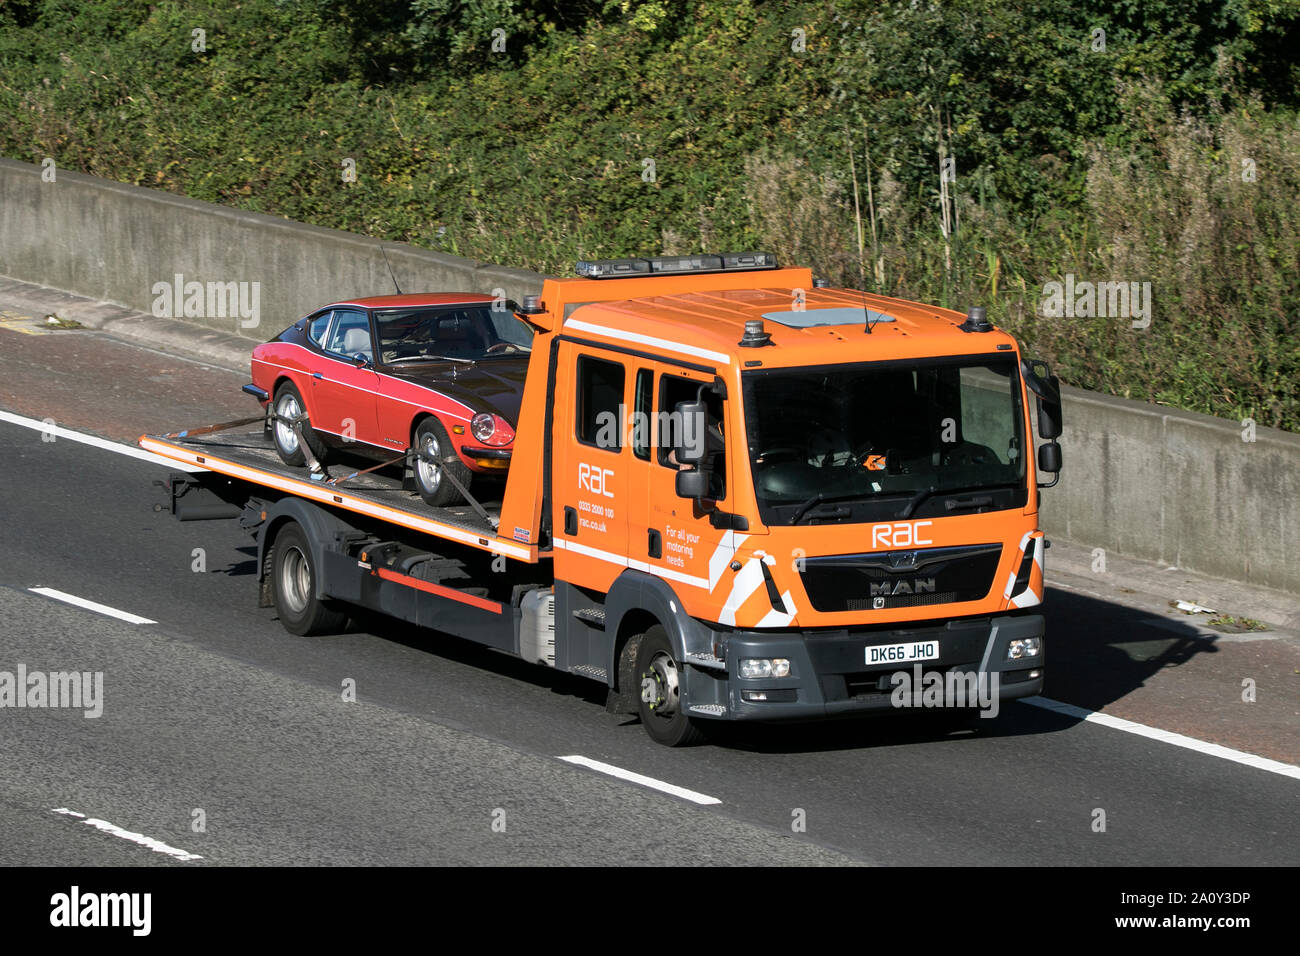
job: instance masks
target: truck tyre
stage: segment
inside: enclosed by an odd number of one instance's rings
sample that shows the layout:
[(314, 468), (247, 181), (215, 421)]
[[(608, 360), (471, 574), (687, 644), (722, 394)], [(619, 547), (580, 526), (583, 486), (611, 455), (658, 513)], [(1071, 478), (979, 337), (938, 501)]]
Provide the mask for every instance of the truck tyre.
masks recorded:
[(282, 624), (289, 633), (306, 636), (340, 632), (345, 627), (347, 615), (327, 606), (315, 596), (316, 570), (306, 534), (296, 522), (288, 522), (281, 528), (272, 545), (271, 588), (273, 603)]
[(439, 420), (431, 416), (421, 421), (415, 431), (413, 445), (418, 455), (412, 468), (416, 487), (424, 501), (431, 506), (440, 507), (459, 502), (464, 499), (453, 483), (445, 478), (444, 470), (448, 471), (464, 487), (468, 487), (472, 474), (468, 466), (461, 461)]
[[(277, 418), (272, 424), (273, 442), (278, 455), (285, 464), (296, 467), (303, 466), (306, 462), (298, 436), (287, 422), (306, 412), (306, 405), (295, 385), (286, 380), (276, 389), (272, 407)], [(302, 433), (312, 453), (321, 464), (325, 464), (327, 448), (311, 427), (309, 421), (303, 424)]]
[(680, 691), (681, 666), (677, 661), (670, 641), (662, 625), (655, 625), (642, 636), (637, 655), (637, 686), (638, 711), (642, 725), (653, 740), (667, 746), (687, 746), (699, 743), (705, 738), (698, 722), (684, 713)]

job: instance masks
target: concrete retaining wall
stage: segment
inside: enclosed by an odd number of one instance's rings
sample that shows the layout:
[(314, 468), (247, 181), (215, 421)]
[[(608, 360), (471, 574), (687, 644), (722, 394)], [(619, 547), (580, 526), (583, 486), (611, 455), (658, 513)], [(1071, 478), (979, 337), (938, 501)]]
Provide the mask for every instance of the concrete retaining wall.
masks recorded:
[[(257, 315), (242, 319), (228, 308), (208, 310), (205, 294), (202, 314), (169, 315), (264, 341), (315, 307), (344, 298), (395, 292), (377, 240), (59, 170), (53, 183), (42, 181), (38, 166), (0, 159), (0, 274), (61, 289), (147, 313), (154, 312), (156, 283), (203, 283), (245, 283), (245, 303), (253, 304), (253, 283), (257, 283)], [(403, 292), (444, 291), (491, 292), (499, 287), (511, 299), (540, 291), (541, 276), (429, 251), (398, 243), (383, 244)]]
[[(37, 166), (0, 159), (0, 273), (149, 313), (155, 302), (154, 284), (174, 281), (259, 283), (258, 324), (228, 316), (179, 316), (220, 329), (263, 340), (320, 304), (347, 297), (394, 291), (376, 240), (61, 171), (55, 183), (43, 183)], [(1066, 389), (1065, 469), (1059, 486), (1044, 493), (1043, 527), (1079, 543), (1300, 594), (1300, 436), (1263, 428), (1247, 443), (1237, 423), (1072, 389)], [(542, 276), (395, 244), (385, 244), (393, 270), (404, 291), (503, 291), (514, 299), (540, 290)]]

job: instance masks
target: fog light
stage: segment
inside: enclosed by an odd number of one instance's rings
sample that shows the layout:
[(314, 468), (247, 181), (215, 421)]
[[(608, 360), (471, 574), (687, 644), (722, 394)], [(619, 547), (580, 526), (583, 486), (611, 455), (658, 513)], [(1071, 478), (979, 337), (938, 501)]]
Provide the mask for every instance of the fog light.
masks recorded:
[(746, 690), (742, 692), (742, 698), (746, 701), (764, 702), (768, 700), (766, 691), (756, 691)]
[(782, 658), (772, 659), (741, 659), (740, 664), (740, 673), (742, 677), (751, 679), (772, 677), (781, 678), (789, 676), (791, 669), (790, 660)]
[(1034, 637), (1025, 639), (1014, 639), (1009, 642), (1007, 660), (1017, 660), (1038, 656), (1041, 649), (1041, 638)]
[(1030, 671), (1028, 675), (1029, 679), (1036, 679), (1040, 677), (1042, 673), (1036, 669)]

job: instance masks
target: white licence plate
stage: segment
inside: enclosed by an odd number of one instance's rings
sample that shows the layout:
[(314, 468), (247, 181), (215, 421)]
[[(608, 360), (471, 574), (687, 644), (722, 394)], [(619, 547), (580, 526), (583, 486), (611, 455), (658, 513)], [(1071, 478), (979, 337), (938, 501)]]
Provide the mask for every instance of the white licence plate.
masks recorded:
[(936, 639), (930, 641), (866, 647), (866, 662), (867, 666), (891, 663), (908, 663), (939, 659), (939, 643)]

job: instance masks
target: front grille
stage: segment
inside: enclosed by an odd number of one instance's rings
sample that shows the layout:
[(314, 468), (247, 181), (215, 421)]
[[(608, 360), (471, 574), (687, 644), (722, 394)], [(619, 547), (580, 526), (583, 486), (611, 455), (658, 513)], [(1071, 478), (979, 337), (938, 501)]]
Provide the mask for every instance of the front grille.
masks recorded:
[[(956, 602), (965, 599), (958, 596), (957, 592), (926, 593), (915, 595), (903, 595), (895, 596), (885, 607), (906, 607), (931, 605)], [(871, 598), (850, 598), (845, 600), (843, 609), (850, 611), (869, 610), (876, 608)]]
[(990, 593), (1002, 550), (1001, 544), (990, 544), (806, 558), (801, 578), (814, 609), (820, 612), (853, 611), (921, 606), (979, 600)]

